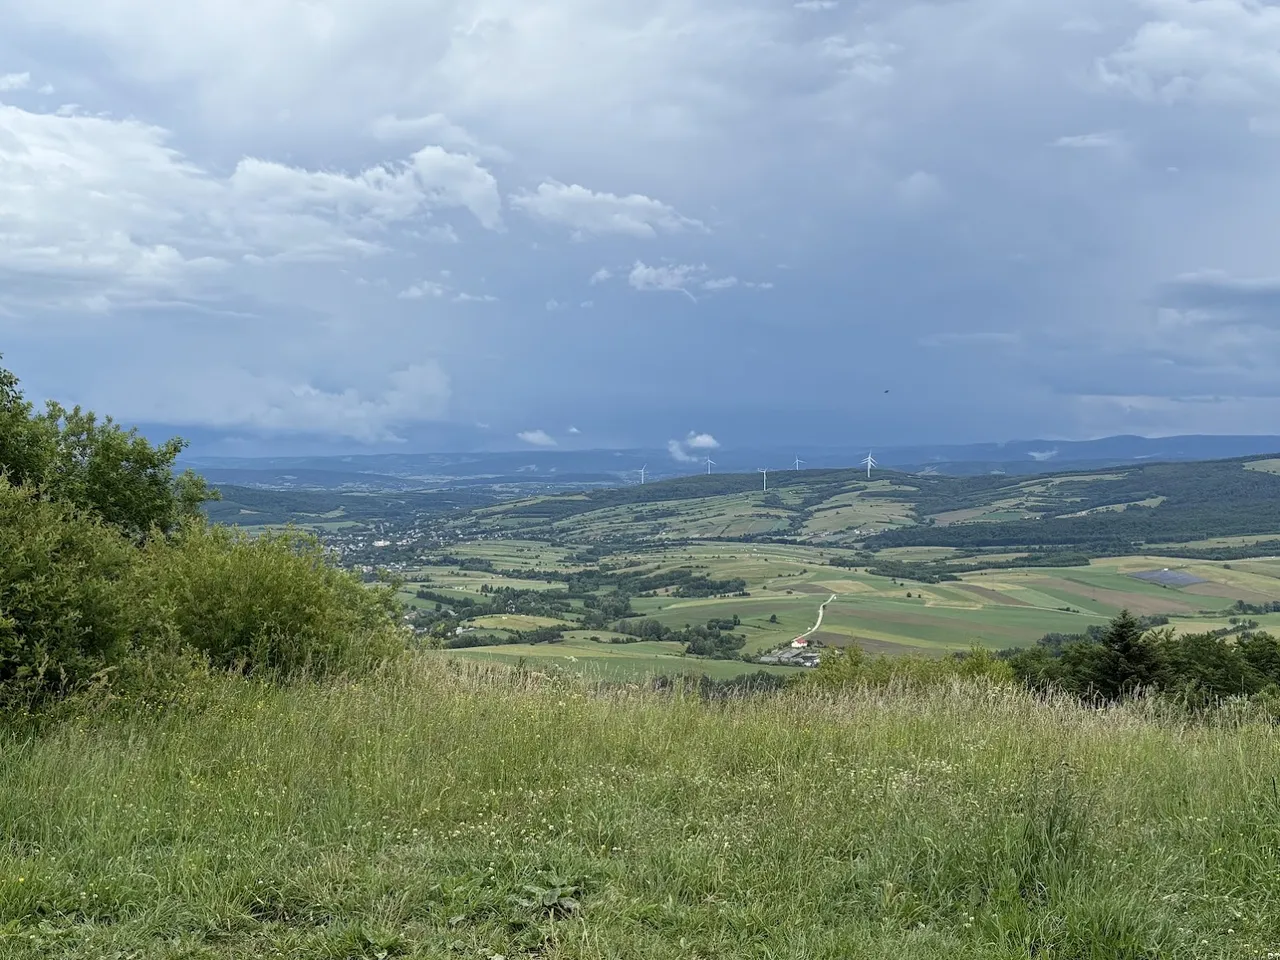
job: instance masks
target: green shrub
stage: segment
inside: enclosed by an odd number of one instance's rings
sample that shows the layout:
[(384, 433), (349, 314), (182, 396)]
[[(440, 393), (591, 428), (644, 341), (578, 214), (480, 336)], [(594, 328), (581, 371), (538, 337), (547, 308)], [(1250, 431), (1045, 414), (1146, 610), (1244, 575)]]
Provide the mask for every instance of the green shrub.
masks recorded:
[(805, 678), (805, 683), (819, 688), (836, 689), (848, 686), (884, 686), (892, 683), (909, 687), (924, 687), (965, 679), (984, 679), (991, 682), (1010, 683), (1015, 679), (1013, 669), (988, 650), (976, 646), (965, 654), (942, 658), (915, 656), (885, 656), (869, 657), (857, 646), (840, 650), (824, 650), (818, 669)]
[(32, 490), (13, 486), (0, 475), (0, 700), (10, 707), (18, 700), (36, 701), (53, 693), (79, 687), (119, 666), (134, 645), (145, 611), (133, 573), (138, 550), (116, 529), (62, 504), (39, 500)]
[(169, 625), (171, 640), (202, 653), (216, 667), (288, 677), (360, 670), (405, 649), (405, 632), (399, 624), (400, 609), (391, 588), (364, 585), (356, 574), (335, 567), (315, 537), (291, 531), (254, 538), (238, 531), (191, 522), (172, 540), (151, 542), (144, 551), (146, 575), (153, 592), (151, 604), (157, 621)]
[(136, 431), (122, 428), (113, 421), (77, 407), (69, 409), (50, 401), (40, 413), (23, 397), (14, 375), (0, 366), (0, 471), (13, 485), (36, 489), (41, 497), (65, 503), (92, 514), (139, 540), (155, 531), (168, 532), (177, 528), (184, 519), (198, 515), (201, 503), (217, 496), (190, 470), (175, 476), (173, 464), (186, 443), (176, 438), (155, 446)]

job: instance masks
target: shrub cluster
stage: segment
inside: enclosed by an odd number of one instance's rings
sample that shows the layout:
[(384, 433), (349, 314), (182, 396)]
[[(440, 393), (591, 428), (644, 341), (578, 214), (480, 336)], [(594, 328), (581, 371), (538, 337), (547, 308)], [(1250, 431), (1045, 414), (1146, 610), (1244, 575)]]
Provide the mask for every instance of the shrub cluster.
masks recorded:
[(1016, 679), (1013, 669), (989, 650), (977, 647), (963, 654), (942, 658), (913, 655), (893, 657), (882, 655), (871, 657), (858, 647), (852, 646), (839, 651), (825, 651), (817, 669), (803, 679), (805, 684), (817, 689), (837, 689), (847, 686), (871, 686), (926, 687), (956, 680), (984, 680), (997, 683), (1012, 683)]
[(252, 538), (240, 532), (208, 526), (198, 508), (212, 495), (199, 477), (173, 471), (182, 441), (155, 446), (138, 434), (88, 413), (51, 404), (40, 414), (22, 396), (12, 375), (0, 368), (0, 706), (39, 702), (90, 685), (146, 673), (140, 665), (197, 660), (214, 667), (288, 678), (364, 668), (404, 647), (397, 605), (389, 587), (367, 587), (357, 577), (333, 565), (316, 539), (292, 532)]
[(1118, 700), (1137, 692), (1169, 695), (1197, 706), (1232, 697), (1258, 697), (1268, 701), (1280, 699), (1280, 639), (1251, 629), (1255, 624), (1241, 622), (1228, 629), (1181, 635), (1168, 626), (1149, 629), (1142, 620), (1122, 611), (1100, 635), (1090, 634), (1065, 642), (1051, 634), (1035, 647), (1007, 652), (1004, 656), (1016, 676), (1032, 688), (1057, 688), (1086, 699)]

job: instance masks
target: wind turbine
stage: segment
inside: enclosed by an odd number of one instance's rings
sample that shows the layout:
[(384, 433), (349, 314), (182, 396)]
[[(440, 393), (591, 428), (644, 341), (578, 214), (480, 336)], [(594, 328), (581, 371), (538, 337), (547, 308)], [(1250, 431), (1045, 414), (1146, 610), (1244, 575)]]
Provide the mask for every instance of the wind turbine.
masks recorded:
[(768, 468), (758, 468), (758, 472), (762, 473), (763, 477), (763, 490), (767, 492), (767, 478)]
[(794, 462), (794, 469), (798, 471), (801, 465), (807, 463), (807, 461), (803, 461), (797, 456)]
[(868, 456), (860, 462), (867, 467), (867, 476), (870, 480), (872, 467), (877, 466), (877, 462), (873, 457), (869, 450)]
[(711, 467), (716, 463), (708, 456), (705, 461), (707, 466), (707, 474), (710, 475), (711, 473)]
[(647, 464), (640, 468), (640, 484), (644, 486), (647, 467)]

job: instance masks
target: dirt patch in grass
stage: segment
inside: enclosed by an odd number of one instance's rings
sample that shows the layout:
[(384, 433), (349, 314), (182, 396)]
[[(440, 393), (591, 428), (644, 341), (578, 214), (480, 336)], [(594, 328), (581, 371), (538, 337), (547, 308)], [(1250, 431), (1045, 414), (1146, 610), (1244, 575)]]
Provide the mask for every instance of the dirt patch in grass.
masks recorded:
[(956, 584), (957, 589), (961, 589), (997, 604), (1012, 606), (1033, 606), (1027, 602), (996, 590), (969, 583)]

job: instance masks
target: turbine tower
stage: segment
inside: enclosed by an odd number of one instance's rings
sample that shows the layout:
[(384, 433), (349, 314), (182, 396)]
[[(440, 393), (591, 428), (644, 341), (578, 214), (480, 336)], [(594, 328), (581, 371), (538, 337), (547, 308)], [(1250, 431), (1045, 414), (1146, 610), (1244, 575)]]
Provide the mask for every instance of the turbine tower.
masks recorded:
[(640, 468), (640, 484), (644, 485), (646, 476), (647, 464)]
[(762, 473), (763, 477), (763, 490), (767, 492), (767, 478), (768, 468), (758, 468), (758, 472)]
[(799, 470), (801, 465), (807, 463), (807, 461), (803, 461), (797, 456), (794, 462), (794, 468), (797, 472)]
[(877, 462), (873, 457), (870, 450), (868, 455), (861, 463), (865, 465), (867, 469), (867, 478), (870, 479), (872, 467), (877, 466)]
[(711, 473), (711, 467), (716, 463), (708, 456), (705, 461), (707, 466), (707, 474), (710, 475)]

